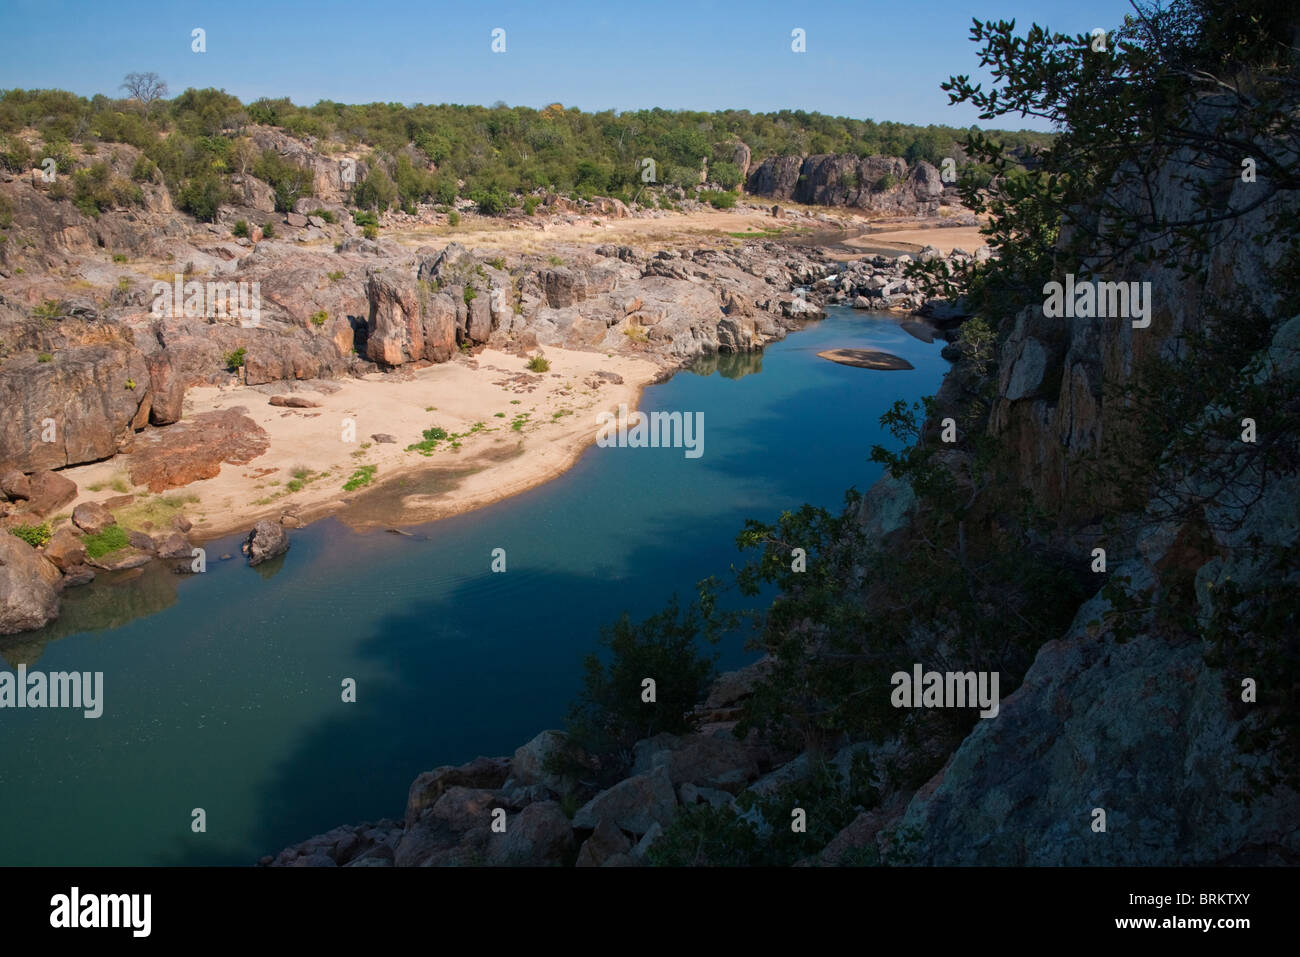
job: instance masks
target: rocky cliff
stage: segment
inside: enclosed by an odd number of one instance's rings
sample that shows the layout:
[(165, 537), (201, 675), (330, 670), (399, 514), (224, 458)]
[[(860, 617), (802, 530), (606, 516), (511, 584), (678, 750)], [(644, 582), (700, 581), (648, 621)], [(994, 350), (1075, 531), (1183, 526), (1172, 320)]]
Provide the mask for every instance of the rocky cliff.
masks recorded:
[(844, 154), (801, 156), (788, 155), (770, 157), (762, 161), (749, 174), (745, 186), (749, 193), (811, 205), (847, 206), (885, 215), (914, 216), (935, 216), (942, 204), (956, 203), (955, 195), (947, 194), (939, 170), (923, 160), (911, 166), (902, 158), (878, 156), (862, 157)]

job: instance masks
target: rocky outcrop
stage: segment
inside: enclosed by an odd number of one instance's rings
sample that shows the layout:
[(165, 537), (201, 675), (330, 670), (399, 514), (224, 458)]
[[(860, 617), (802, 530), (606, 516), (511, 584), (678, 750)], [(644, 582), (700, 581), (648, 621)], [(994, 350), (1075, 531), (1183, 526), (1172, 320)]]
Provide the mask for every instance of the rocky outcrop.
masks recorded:
[(803, 157), (784, 155), (767, 158), (749, 173), (745, 189), (752, 194), (812, 205), (847, 206), (885, 214), (913, 216), (934, 216), (945, 198), (945, 188), (938, 170), (923, 160), (910, 167), (903, 158), (879, 156), (861, 157), (850, 154), (831, 154)]
[(265, 452), (269, 444), (267, 433), (250, 418), (242, 406), (229, 409), (205, 412), (169, 428), (152, 432), (142, 437), (139, 447), (128, 458), (128, 469), (133, 484), (147, 487), (156, 493), (218, 475), (222, 464), (246, 464)]
[(6, 412), (0, 419), (0, 461), (25, 472), (58, 468), (100, 460), (131, 449), (137, 428), (143, 428), (149, 417), (150, 374), (143, 357), (119, 328), (89, 320), (65, 319), (48, 332), (25, 322), (9, 328), (9, 347), (30, 348), (0, 363), (0, 405)]

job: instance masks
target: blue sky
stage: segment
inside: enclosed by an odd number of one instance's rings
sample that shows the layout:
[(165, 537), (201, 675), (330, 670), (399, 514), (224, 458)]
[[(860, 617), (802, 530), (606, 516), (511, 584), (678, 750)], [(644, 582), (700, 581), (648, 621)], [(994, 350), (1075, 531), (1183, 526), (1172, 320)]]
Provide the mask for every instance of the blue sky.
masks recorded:
[[(585, 109), (798, 109), (880, 120), (965, 126), (977, 121), (973, 109), (950, 106), (938, 84), (954, 73), (981, 74), (969, 30), (971, 17), (1036, 22), (1070, 34), (1117, 25), (1131, 8), (1126, 0), (873, 0), (784, 3), (695, 0), (610, 0), (606, 2), (446, 3), (405, 0), (286, 2), (145, 2), (141, 0), (0, 0), (0, 88), (58, 87), (86, 95), (116, 95), (124, 73), (155, 70), (176, 94), (188, 86), (223, 88), (245, 100), (282, 95), (305, 105), (325, 98), (346, 102), (505, 103), (537, 107), (556, 102)], [(191, 52), (191, 30), (205, 29), (207, 52)], [(791, 52), (791, 30), (805, 30), (807, 53)], [(491, 52), (492, 30), (505, 29), (506, 53)], [(1042, 128), (1018, 119), (998, 126)]]

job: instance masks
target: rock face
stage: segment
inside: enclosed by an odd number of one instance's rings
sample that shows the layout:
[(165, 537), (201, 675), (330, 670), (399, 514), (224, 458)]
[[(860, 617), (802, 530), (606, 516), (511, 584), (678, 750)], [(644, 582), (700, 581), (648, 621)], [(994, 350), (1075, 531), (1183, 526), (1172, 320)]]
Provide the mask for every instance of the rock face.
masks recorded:
[(59, 609), (58, 585), (61, 575), (58, 567), (22, 540), (6, 531), (0, 531), (0, 635), (14, 634), (38, 628), (57, 617)]
[(0, 364), (0, 407), (6, 411), (0, 418), (0, 460), (25, 472), (62, 467), (103, 459), (132, 448), (135, 430), (147, 420), (150, 376), (143, 356), (123, 340), (93, 341), (99, 333), (85, 322), (77, 334), (86, 344), (68, 344), (39, 353), (21, 353)]
[(285, 554), (289, 549), (288, 535), (279, 524), (264, 520), (257, 523), (247, 537), (242, 547), (250, 566), (255, 566)]
[(945, 190), (938, 169), (921, 160), (912, 168), (901, 158), (877, 156), (861, 158), (849, 153), (802, 157), (786, 155), (767, 158), (750, 172), (746, 186), (749, 193), (812, 205), (848, 206), (884, 213), (914, 216), (936, 216)]

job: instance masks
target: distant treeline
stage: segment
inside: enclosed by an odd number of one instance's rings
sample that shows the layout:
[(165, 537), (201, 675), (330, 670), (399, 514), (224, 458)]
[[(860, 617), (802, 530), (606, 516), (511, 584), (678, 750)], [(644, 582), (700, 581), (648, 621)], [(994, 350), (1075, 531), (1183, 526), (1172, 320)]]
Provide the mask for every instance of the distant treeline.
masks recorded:
[[(767, 113), (651, 110), (591, 113), (555, 104), (538, 111), (527, 107), (381, 104), (349, 105), (327, 101), (301, 108), (286, 98), (243, 102), (221, 90), (192, 88), (171, 99), (158, 99), (149, 104), (97, 95), (90, 100), (62, 90), (12, 90), (0, 94), (0, 164), (17, 170), (32, 162), (27, 149), (14, 134), (31, 127), (41, 134), (46, 156), (70, 143), (125, 142), (143, 150), (185, 207), (202, 216), (233, 171), (249, 171), (263, 179), (293, 175), (247, 153), (246, 128), (253, 124), (275, 125), (298, 137), (315, 137), (320, 151), (366, 148), (374, 154), (369, 164), (381, 172), (374, 183), (360, 183), (359, 206), (409, 205), (423, 201), (449, 203), (460, 197), (474, 198), (488, 211), (516, 204), (507, 197), (543, 188), (577, 196), (608, 195), (629, 199), (642, 185), (640, 161), (653, 158), (657, 183), (686, 187), (698, 184), (702, 159), (708, 161), (710, 183), (729, 191), (741, 183), (741, 170), (734, 161), (738, 142), (748, 145), (755, 163), (770, 155), (833, 153), (897, 156), (939, 164), (965, 138), (966, 130), (836, 117), (802, 111)], [(1047, 146), (1052, 135), (1022, 130), (992, 134), (1009, 148)]]

